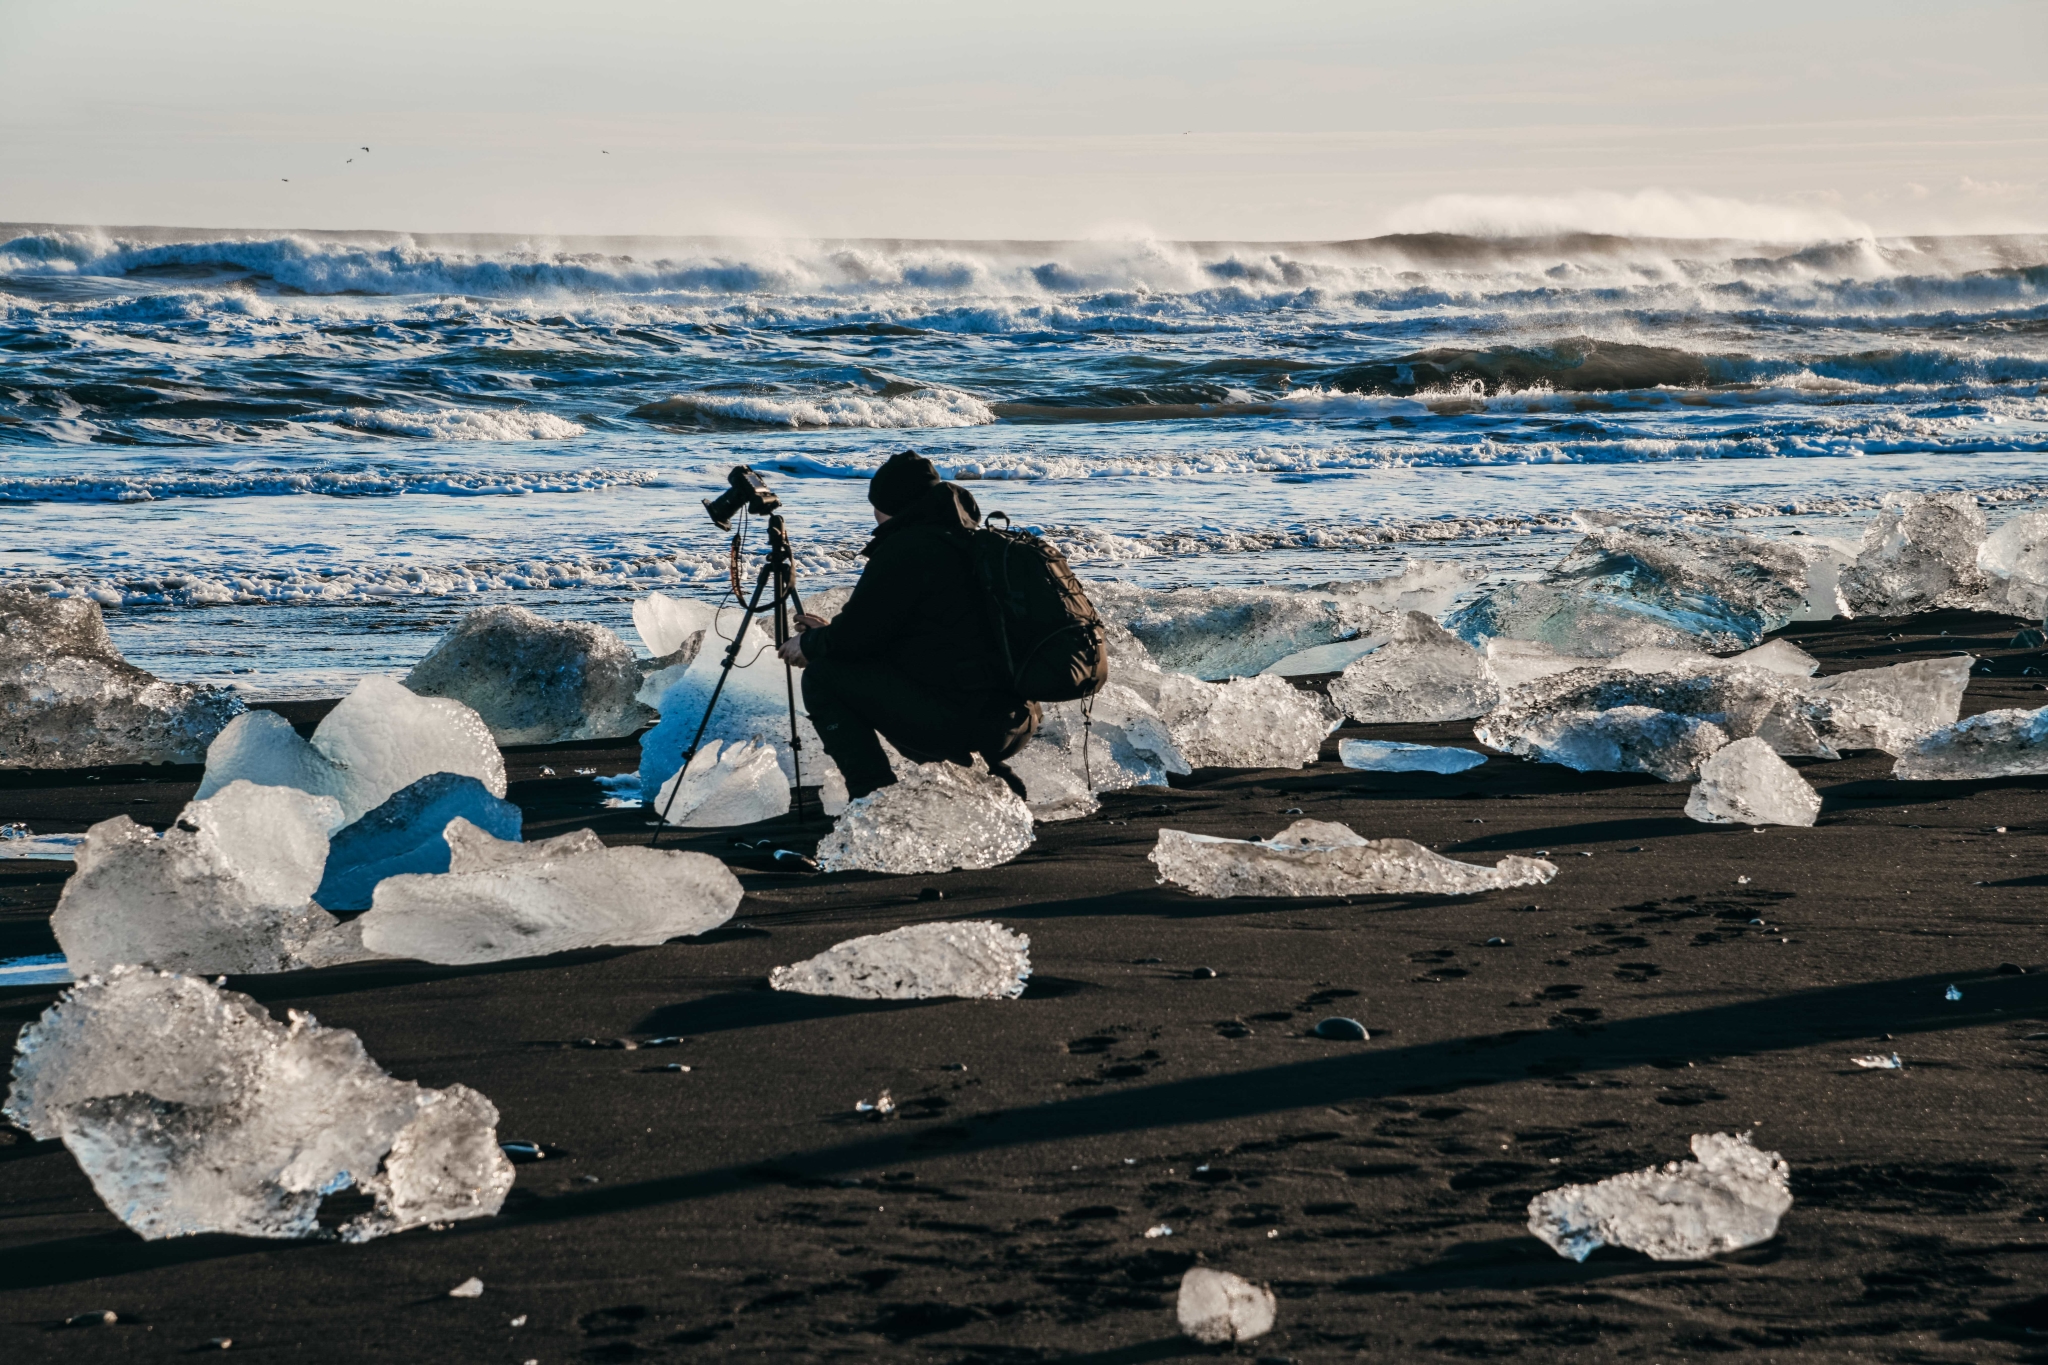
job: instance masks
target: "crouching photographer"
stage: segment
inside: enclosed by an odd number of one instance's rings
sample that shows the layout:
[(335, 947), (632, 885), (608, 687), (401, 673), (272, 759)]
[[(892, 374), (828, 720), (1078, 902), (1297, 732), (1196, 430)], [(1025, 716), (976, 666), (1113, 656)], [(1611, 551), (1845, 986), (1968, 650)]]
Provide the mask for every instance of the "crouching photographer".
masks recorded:
[(1031, 739), (1040, 719), (1038, 704), (1021, 698), (975, 571), (972, 546), (981, 511), (968, 491), (941, 479), (932, 462), (907, 450), (890, 458), (871, 479), (868, 494), (879, 527), (862, 553), (868, 561), (847, 605), (830, 621), (804, 613), (778, 651), (785, 662), (805, 669), (801, 689), (807, 712), (855, 798), (895, 781), (878, 735), (912, 761), (970, 765), (975, 753), (1021, 796), (1022, 784), (1003, 762)]

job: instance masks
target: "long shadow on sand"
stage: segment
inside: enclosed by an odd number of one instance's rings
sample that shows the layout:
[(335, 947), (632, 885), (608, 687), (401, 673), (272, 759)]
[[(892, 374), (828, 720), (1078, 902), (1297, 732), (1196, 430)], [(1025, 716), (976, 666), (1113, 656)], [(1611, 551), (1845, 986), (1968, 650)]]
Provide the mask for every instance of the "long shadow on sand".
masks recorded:
[[(1761, 1054), (1830, 1043), (1864, 1042), (1883, 1033), (1900, 1035), (2011, 1024), (2048, 1018), (2048, 972), (2013, 976), (1986, 970), (1843, 986), (1615, 1022), (1602, 1028), (1522, 1030), (1379, 1050), (1333, 1043), (1333, 1055), (1311, 1061), (1187, 1079), (964, 1118), (941, 1128), (892, 1124), (874, 1137), (671, 1177), (531, 1200), (496, 1220), (459, 1224), (445, 1236), (488, 1235), (494, 1226), (602, 1216), (704, 1198), (763, 1181), (803, 1185), (938, 1154), (951, 1155), (1239, 1119), (1401, 1095), (1441, 1095), (1539, 1076), (1560, 1076), (1695, 1059)], [(277, 1248), (279, 1244), (216, 1236), (148, 1244), (112, 1233), (20, 1246), (0, 1253), (0, 1283), (23, 1287), (49, 1285)], [(1963, 1001), (1945, 1000), (1948, 985), (1963, 987)], [(1459, 1269), (1446, 1263), (1438, 1272), (1455, 1277)]]
[[(541, 1220), (594, 1216), (712, 1195), (745, 1183), (764, 1180), (810, 1182), (945, 1151), (948, 1155), (1237, 1119), (1402, 1095), (1451, 1093), (1540, 1076), (1559, 1076), (1694, 1059), (1749, 1055), (1896, 1035), (2011, 1024), (2048, 1017), (2048, 973), (2013, 976), (1988, 971), (1839, 986), (1747, 1002), (1618, 1021), (1603, 1028), (1522, 1030), (1381, 1050), (1339, 1044), (1340, 1053), (1314, 1061), (1199, 1077), (966, 1118), (939, 1131), (895, 1127), (874, 1137), (763, 1161), (546, 1199), (523, 1207), (518, 1217)], [(1963, 986), (1963, 1001), (1945, 1000), (1949, 984)], [(0, 1258), (0, 1276), (12, 1268)]]

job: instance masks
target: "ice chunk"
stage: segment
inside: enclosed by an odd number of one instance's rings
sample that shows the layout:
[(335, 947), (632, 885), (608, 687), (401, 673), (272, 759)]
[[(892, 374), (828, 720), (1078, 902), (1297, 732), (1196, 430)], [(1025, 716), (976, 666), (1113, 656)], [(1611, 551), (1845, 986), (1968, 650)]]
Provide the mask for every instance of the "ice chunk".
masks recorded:
[(1731, 742), (1706, 759), (1700, 766), (1699, 777), (1684, 810), (1691, 819), (1708, 823), (1740, 823), (1753, 825), (1813, 826), (1822, 802), (1817, 792), (1762, 739), (1753, 737)]
[(684, 647), (689, 639), (712, 628), (715, 623), (725, 626), (724, 634), (728, 636), (743, 614), (742, 610), (730, 608), (722, 610), (697, 600), (671, 598), (659, 592), (634, 601), (631, 613), (636, 630), (646, 648), (657, 658), (672, 654)]
[(1750, 667), (1791, 677), (1810, 677), (1818, 668), (1818, 660), (1788, 640), (1776, 639), (1718, 662), (1716, 666), (1733, 667)]
[(595, 831), (587, 828), (529, 843), (499, 837), (467, 820), (458, 818), (449, 823), (442, 836), (449, 849), (449, 872), (470, 873), (516, 864), (560, 858), (575, 854), (604, 852), (606, 847)]
[(1358, 724), (1439, 722), (1477, 717), (1496, 705), (1500, 695), (1484, 656), (1421, 613), (1411, 612), (1399, 622), (1388, 645), (1350, 665), (1329, 687), (1331, 703)]
[(1586, 656), (1562, 653), (1541, 642), (1490, 638), (1485, 641), (1488, 669), (1502, 694), (1544, 678), (1586, 667), (1603, 665), (1604, 660)]
[(1487, 758), (1485, 754), (1465, 748), (1432, 746), (1390, 741), (1347, 739), (1339, 743), (1339, 758), (1346, 767), (1368, 771), (1458, 773), (1483, 764)]
[[(1763, 737), (1779, 753), (1831, 758), (1839, 756), (1824, 736), (1831, 723), (1831, 706), (1807, 694), (1808, 684), (1784, 674), (1725, 664), (1711, 670), (1688, 675), (1663, 673), (1641, 674), (1593, 666), (1541, 679), (1517, 689), (1475, 726), (1475, 737), (1490, 747), (1530, 757), (1586, 727), (1585, 715), (1624, 707), (1647, 708), (1712, 722), (1726, 738)], [(1679, 731), (1659, 723), (1660, 729), (1637, 736), (1624, 746), (1677, 742)], [(1691, 767), (1659, 764), (1650, 769), (1633, 762), (1619, 770), (1593, 766), (1589, 771), (1675, 771), (1672, 781), (1691, 776)], [(1710, 748), (1694, 754), (1691, 764), (1705, 757)]]
[(357, 1036), (296, 1011), (281, 1025), (254, 1000), (189, 977), (123, 965), (68, 991), (19, 1038), (5, 1115), (41, 1139), (62, 1139), (108, 1208), (146, 1240), (210, 1232), (277, 1238), (320, 1236), (316, 1215), (323, 1196), (354, 1186), (375, 1197), (376, 1207), (341, 1229), (354, 1242), (423, 1224), (496, 1214), (514, 1180), (513, 1168), (496, 1144), (496, 1111), (485, 1097), (458, 1084), (437, 1091), (391, 1078), (367, 1056)]
[(1150, 857), (1164, 880), (1209, 897), (1255, 896), (1270, 897), (1412, 893), (1469, 894), (1498, 888), (1547, 883), (1556, 873), (1555, 865), (1545, 861), (1510, 855), (1491, 868), (1445, 858), (1407, 839), (1366, 840), (1341, 824), (1303, 819), (1265, 841), (1241, 841), (1162, 828)]
[(372, 960), (390, 959), (393, 955), (374, 952), (362, 944), (362, 918), (358, 916), (332, 925), (309, 937), (293, 952), (289, 966), (296, 970), (318, 969)]
[[(789, 748), (791, 684), (769, 634), (755, 623), (741, 642), (737, 660), (703, 736), (706, 740), (767, 742), (772, 745), (788, 786), (796, 782), (795, 764)], [(642, 696), (654, 692), (657, 678), (671, 678), (654, 699), (662, 719), (640, 739), (642, 791), (655, 792), (682, 767), (682, 753), (702, 720), (727, 652), (724, 636), (713, 635), (687, 667), (651, 676)], [(796, 709), (798, 731), (802, 744), (803, 784), (813, 785), (835, 767), (828, 758), (799, 697)], [(738, 616), (719, 625), (726, 633), (737, 629)]]
[(69, 861), (74, 859), (86, 836), (81, 834), (67, 833), (36, 835), (25, 831), (0, 838), (0, 859), (19, 859)]
[(1539, 641), (1565, 653), (1609, 658), (1635, 646), (1731, 650), (1754, 646), (1766, 631), (1785, 624), (1807, 604), (1809, 567), (1820, 551), (1791, 542), (1732, 532), (1706, 532), (1677, 523), (1623, 525), (1582, 513), (1585, 536), (1554, 572), (1537, 582), (1510, 583), (1478, 599), (1447, 622), (1454, 632), (1475, 645), (1488, 638)]
[(412, 783), (333, 836), (324, 872), (314, 898), (328, 910), (363, 910), (371, 906), (374, 887), (388, 876), (410, 873), (441, 873), (449, 870), (449, 847), (442, 832), (458, 816), (502, 839), (518, 840), (524, 819), (520, 808), (490, 793), (477, 778), (453, 773), (436, 773)]
[(651, 808), (673, 825), (700, 828), (745, 825), (783, 815), (791, 808), (791, 789), (772, 746), (742, 741), (721, 746), (719, 740), (711, 740), (693, 757), (686, 769), (663, 785)]
[(2004, 709), (1985, 712), (1922, 737), (1902, 754), (1893, 768), (1894, 777), (1905, 780), (1977, 779), (2048, 774), (2048, 706), (2037, 710)]
[(474, 776), (495, 796), (503, 797), (507, 786), (503, 760), (487, 726), (473, 710), (451, 699), (418, 697), (392, 678), (370, 675), (321, 721), (309, 742), (299, 738), (288, 722), (271, 711), (250, 712), (227, 726), (207, 751), (207, 769), (197, 794), (204, 799), (239, 778), (338, 798), (347, 821), (352, 823), (422, 777), (442, 772)]
[(0, 589), (0, 767), (60, 768), (142, 763), (190, 763), (199, 761), (210, 741), (246, 708), (240, 697), (224, 689), (166, 682), (126, 662), (108, 637), (99, 603), (85, 598), (54, 598), (28, 589)]
[(405, 677), (405, 686), (419, 696), (451, 698), (468, 706), (481, 717), (499, 744), (534, 744), (630, 735), (655, 717), (634, 699), (643, 679), (633, 652), (613, 632), (591, 622), (553, 622), (517, 605), (496, 605), (473, 610)]
[(1957, 721), (1975, 659), (1968, 654), (1837, 674), (1805, 685), (1808, 697), (1826, 704), (1829, 716), (1822, 737), (1835, 750), (1876, 749), (1895, 755), (1904, 754), (1917, 740)]
[(1013, 998), (1021, 995), (1031, 971), (1028, 937), (991, 922), (940, 922), (914, 925), (845, 941), (808, 960), (772, 969), (770, 985), (775, 990), (858, 999)]
[(1271, 1331), (1276, 1319), (1276, 1299), (1271, 1290), (1230, 1273), (1197, 1266), (1186, 1270), (1177, 1297), (1177, 1317), (1183, 1333), (1204, 1345), (1222, 1345), (1254, 1339)]
[(651, 945), (708, 931), (728, 921), (743, 895), (737, 881), (721, 862), (704, 854), (634, 847), (565, 852), (559, 839), (532, 844), (498, 841), (458, 820), (450, 825), (451, 867), (459, 869), (442, 875), (401, 875), (378, 884), (372, 908), (362, 917), (362, 943), (373, 952), (445, 964), (490, 962), (606, 945)]
[(1994, 608), (2040, 621), (2048, 611), (2048, 510), (2017, 515), (1987, 537), (1978, 551), (1977, 567), (1995, 580), (1990, 596)]
[(1005, 783), (987, 773), (943, 763), (916, 765), (895, 783), (850, 802), (816, 850), (818, 863), (827, 872), (858, 870), (904, 874), (993, 867), (1011, 861), (1035, 840), (1030, 809)]
[[(1168, 773), (1186, 774), (1191, 770), (1160, 714), (1133, 689), (1113, 680), (1088, 701), (1045, 704), (1039, 729), (1026, 747), (1006, 762), (1026, 785), (1028, 806), (1039, 821), (1077, 818), (1097, 808), (1092, 791), (1118, 790), (1141, 785), (1165, 785)], [(1083, 773), (1084, 749), (1088, 770)]]
[(1528, 1229), (1564, 1257), (1581, 1261), (1601, 1245), (1613, 1243), (1664, 1261), (1698, 1260), (1769, 1240), (1792, 1203), (1788, 1165), (1775, 1153), (1755, 1149), (1748, 1134), (1697, 1134), (1690, 1140), (1695, 1159), (1613, 1177), (1595, 1184), (1567, 1186), (1538, 1195), (1529, 1206)]
[[(1692, 779), (1703, 761), (1730, 741), (1724, 729), (1702, 718), (1641, 706), (1621, 706), (1602, 711), (1551, 711), (1521, 729), (1515, 734), (1513, 751), (1542, 762), (1554, 763), (1580, 771), (1642, 772), (1671, 783)], [(1482, 735), (1482, 743), (1494, 743)]]
[(1444, 610), (1469, 581), (1472, 570), (1447, 563), (1408, 561), (1401, 574), (1389, 579), (1326, 583), (1304, 591), (1267, 588), (1211, 588), (1145, 589), (1117, 582), (1088, 584), (1089, 597), (1105, 620), (1125, 627), (1143, 643), (1154, 661), (1164, 669), (1209, 680), (1257, 674), (1304, 650), (1350, 641), (1385, 630), (1393, 613), (1416, 610), (1432, 614)]
[(1895, 492), (1884, 494), (1879, 515), (1866, 530), (1858, 558), (1842, 575), (1842, 591), (1850, 607), (1859, 614), (1893, 616), (1939, 607), (1976, 607), (1984, 605), (1992, 580), (1978, 568), (1979, 548), (1986, 538), (1986, 520), (1973, 495), (1957, 492), (1924, 494)]
[(1185, 762), (1195, 767), (1298, 768), (1317, 762), (1322, 742), (1339, 719), (1320, 695), (1300, 689), (1278, 676), (1264, 675), (1217, 684), (1203, 683), (1178, 674), (1155, 673), (1148, 677), (1132, 672), (1113, 675), (1149, 701), (1165, 723)]
[(332, 798), (237, 781), (206, 800), (192, 801), (162, 838), (123, 815), (93, 826), (78, 853), (76, 872), (65, 884), (50, 924), (76, 974), (103, 972), (120, 963), (144, 963), (172, 970), (212, 973), (259, 973), (286, 970), (300, 945), (335, 922), (311, 900), (328, 853), (328, 830), (339, 822), (339, 806)]

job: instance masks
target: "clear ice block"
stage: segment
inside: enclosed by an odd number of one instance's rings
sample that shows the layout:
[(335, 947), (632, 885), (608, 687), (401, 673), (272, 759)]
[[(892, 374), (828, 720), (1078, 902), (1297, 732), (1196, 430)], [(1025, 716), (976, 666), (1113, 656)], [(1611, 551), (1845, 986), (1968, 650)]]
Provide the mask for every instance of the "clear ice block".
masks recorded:
[(479, 714), (499, 744), (533, 744), (626, 736), (655, 719), (635, 698), (643, 680), (632, 650), (611, 631), (595, 623), (550, 621), (525, 608), (507, 604), (474, 609), (413, 668), (403, 682), (415, 695), (456, 699)]
[(1695, 1159), (1620, 1175), (1594, 1184), (1567, 1186), (1538, 1195), (1529, 1206), (1528, 1229), (1564, 1257), (1582, 1262), (1597, 1247), (1610, 1243), (1641, 1252), (1659, 1261), (1695, 1261), (1769, 1240), (1792, 1203), (1788, 1166), (1777, 1153), (1757, 1150), (1746, 1134), (1697, 1134), (1690, 1140)]
[(1548, 882), (1557, 872), (1554, 863), (1511, 855), (1492, 868), (1445, 858), (1407, 839), (1366, 840), (1342, 824), (1303, 819), (1264, 841), (1242, 841), (1162, 828), (1149, 858), (1159, 870), (1160, 879), (1206, 897), (1285, 897), (1409, 893), (1464, 894)]
[(1030, 974), (1029, 938), (992, 922), (940, 922), (914, 925), (846, 941), (805, 961), (772, 969), (769, 985), (776, 990), (856, 999), (1013, 998), (1021, 995)]

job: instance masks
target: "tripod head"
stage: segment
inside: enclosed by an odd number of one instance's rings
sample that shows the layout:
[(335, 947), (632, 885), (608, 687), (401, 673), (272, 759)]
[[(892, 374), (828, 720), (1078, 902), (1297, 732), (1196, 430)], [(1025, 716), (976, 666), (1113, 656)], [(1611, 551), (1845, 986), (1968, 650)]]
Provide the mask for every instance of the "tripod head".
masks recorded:
[(779, 500), (762, 479), (746, 465), (731, 468), (728, 475), (729, 488), (714, 499), (706, 499), (702, 501), (715, 526), (722, 531), (730, 531), (731, 518), (743, 509), (755, 515), (767, 515), (780, 507)]

